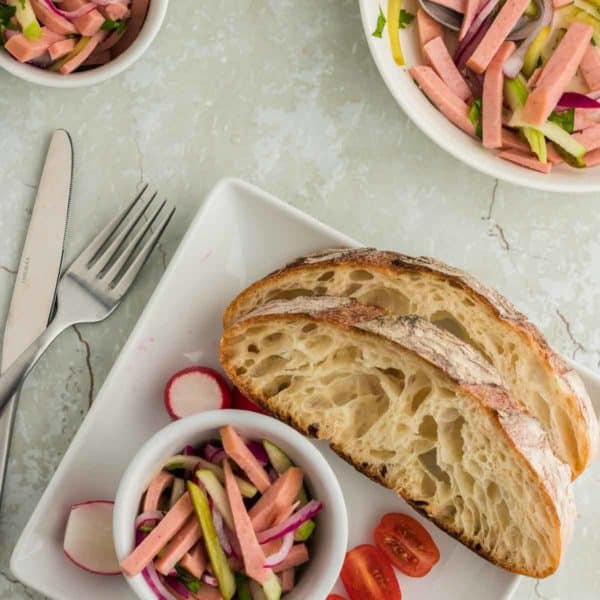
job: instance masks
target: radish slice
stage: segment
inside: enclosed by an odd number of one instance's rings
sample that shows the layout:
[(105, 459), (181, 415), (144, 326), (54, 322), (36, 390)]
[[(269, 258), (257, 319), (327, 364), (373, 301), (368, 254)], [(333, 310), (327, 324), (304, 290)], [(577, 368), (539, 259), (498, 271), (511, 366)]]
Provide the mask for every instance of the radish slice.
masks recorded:
[(113, 502), (96, 500), (75, 504), (71, 508), (65, 531), (63, 549), (66, 556), (77, 566), (92, 573), (104, 575), (120, 575), (119, 563), (114, 550), (112, 530)]
[(267, 414), (264, 410), (245, 396), (235, 387), (233, 393), (233, 398), (232, 402), (235, 409), (247, 410), (263, 414)]
[(229, 387), (223, 377), (213, 369), (206, 367), (191, 367), (178, 372), (170, 378), (166, 386), (164, 398), (167, 411), (174, 420), (213, 409), (229, 408), (231, 404), (231, 393)]

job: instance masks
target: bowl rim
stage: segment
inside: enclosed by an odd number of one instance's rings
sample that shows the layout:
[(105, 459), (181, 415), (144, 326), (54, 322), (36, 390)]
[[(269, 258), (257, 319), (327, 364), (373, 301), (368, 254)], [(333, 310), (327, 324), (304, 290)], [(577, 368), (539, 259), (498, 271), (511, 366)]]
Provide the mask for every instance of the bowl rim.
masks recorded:
[[(328, 555), (327, 564), (321, 564), (318, 578), (311, 590), (325, 597), (337, 581), (347, 548), (348, 540), (348, 520), (346, 506), (342, 491), (334, 471), (319, 450), (304, 436), (286, 424), (270, 416), (243, 410), (223, 409), (204, 412), (178, 420), (161, 429), (146, 441), (130, 462), (120, 480), (115, 498), (113, 521), (113, 540), (119, 561), (130, 552), (133, 534), (129, 516), (132, 504), (137, 508), (140, 498), (136, 490), (142, 478), (146, 478), (169, 453), (169, 448), (175, 444), (182, 447), (190, 440), (226, 425), (242, 428), (257, 429), (266, 437), (274, 435), (285, 440), (289, 450), (302, 456), (302, 463), (310, 479), (317, 480), (328, 493), (330, 504), (327, 511), (327, 518), (335, 534), (331, 542), (334, 551)], [(124, 577), (135, 593), (144, 600), (154, 600), (154, 596), (141, 574), (133, 577)]]
[[(388, 68), (384, 63), (376, 44), (382, 40), (371, 35), (369, 25), (370, 11), (380, 5), (370, 0), (359, 0), (363, 31), (370, 53), (380, 75), (395, 100), (414, 125), (432, 141), (456, 159), (473, 169), (499, 180), (530, 189), (558, 193), (587, 193), (600, 191), (600, 179), (593, 181), (582, 177), (583, 173), (579, 172), (579, 177), (571, 181), (556, 178), (555, 173), (543, 174), (512, 163), (491, 154), (491, 150), (487, 151), (494, 160), (478, 162), (470, 159), (467, 145), (463, 143), (455, 143), (456, 139), (440, 135), (436, 128), (436, 124), (425, 119), (416, 118), (414, 107), (407, 100), (394, 80)], [(451, 125), (459, 133), (461, 138), (468, 135)], [(430, 104), (425, 95), (421, 92), (424, 102)]]
[(147, 16), (138, 35), (130, 47), (117, 57), (105, 64), (88, 71), (66, 75), (50, 72), (25, 63), (21, 63), (8, 54), (4, 49), (0, 49), (0, 67), (9, 73), (21, 79), (30, 83), (47, 87), (70, 89), (94, 85), (105, 81), (121, 73), (137, 61), (146, 51), (153, 41), (160, 30), (166, 16), (169, 0), (150, 0)]

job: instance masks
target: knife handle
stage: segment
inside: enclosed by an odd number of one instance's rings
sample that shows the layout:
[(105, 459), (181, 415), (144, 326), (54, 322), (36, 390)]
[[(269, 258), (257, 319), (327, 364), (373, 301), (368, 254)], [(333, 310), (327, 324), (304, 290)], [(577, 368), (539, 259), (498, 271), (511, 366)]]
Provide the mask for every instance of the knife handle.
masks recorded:
[(18, 389), (24, 379), (45, 351), (58, 335), (65, 329), (65, 325), (54, 321), (48, 327), (10, 366), (0, 377), (0, 413), (5, 406)]

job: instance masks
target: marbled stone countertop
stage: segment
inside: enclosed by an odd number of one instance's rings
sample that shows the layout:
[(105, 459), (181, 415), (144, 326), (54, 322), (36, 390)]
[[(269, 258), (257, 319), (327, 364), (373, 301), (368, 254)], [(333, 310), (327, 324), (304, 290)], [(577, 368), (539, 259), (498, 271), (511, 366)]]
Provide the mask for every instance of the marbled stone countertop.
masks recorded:
[[(379, 76), (366, 46), (356, 0), (226, 0), (222, 1), (172, 0), (164, 27), (148, 53), (128, 72), (100, 86), (78, 90), (44, 90), (0, 72), (0, 190), (0, 323), (4, 322), (45, 148), (53, 128), (66, 127), (74, 138), (76, 164), (67, 258), (74, 256), (107, 218), (132, 195), (140, 181), (147, 180), (179, 204), (175, 220), (132, 294), (109, 321), (68, 331), (52, 347), (27, 382), (22, 395), (0, 523), (0, 600), (40, 597), (15, 581), (8, 571), (9, 555), (22, 529), (206, 192), (224, 175), (235, 175), (253, 182), (317, 218), (370, 245), (433, 256), (466, 269), (503, 292), (536, 322), (557, 349), (597, 371), (600, 365), (600, 239), (600, 215), (598, 197), (547, 194), (514, 187), (481, 175), (444, 153), (418, 131), (397, 106)], [(522, 580), (514, 600), (600, 599), (600, 465), (596, 464), (577, 484), (579, 517), (576, 536), (557, 574), (540, 582)]]

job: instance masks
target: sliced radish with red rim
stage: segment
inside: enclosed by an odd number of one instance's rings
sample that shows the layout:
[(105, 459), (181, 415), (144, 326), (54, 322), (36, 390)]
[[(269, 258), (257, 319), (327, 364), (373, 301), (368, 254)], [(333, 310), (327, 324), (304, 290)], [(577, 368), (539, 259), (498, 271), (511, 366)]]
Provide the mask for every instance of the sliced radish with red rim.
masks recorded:
[(165, 388), (164, 399), (167, 411), (174, 420), (210, 410), (229, 408), (231, 404), (231, 391), (223, 376), (210, 367), (197, 367), (187, 368), (176, 373), (169, 379)]
[(109, 501), (96, 500), (76, 504), (71, 507), (64, 535), (63, 549), (66, 556), (77, 566), (92, 573), (104, 575), (119, 575), (120, 571), (119, 563), (114, 550), (112, 529), (113, 509), (114, 503)]

